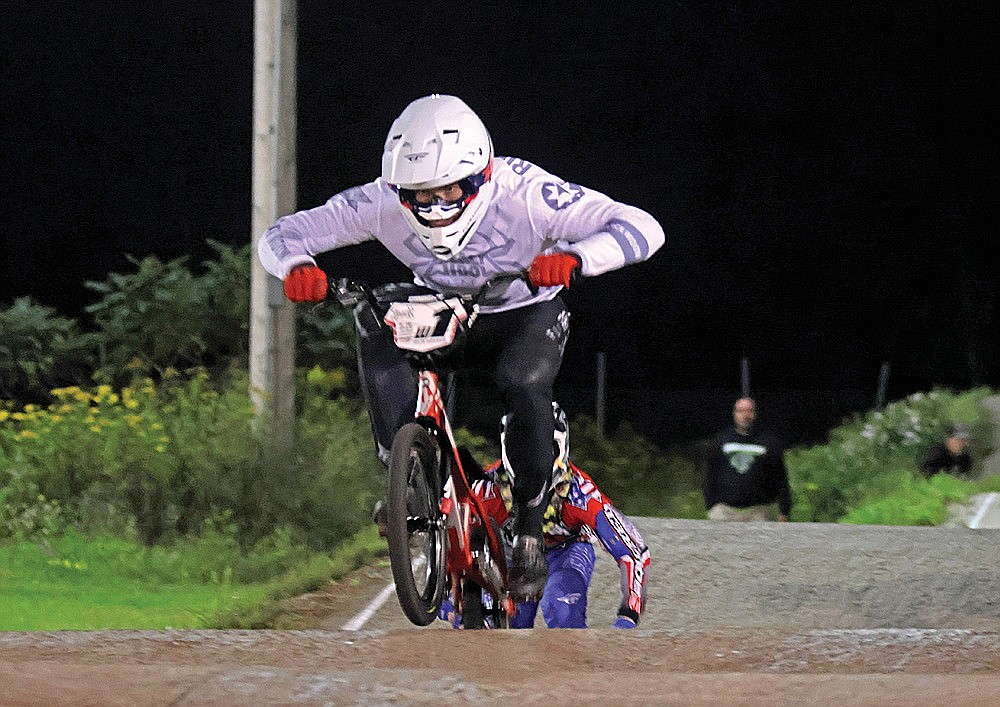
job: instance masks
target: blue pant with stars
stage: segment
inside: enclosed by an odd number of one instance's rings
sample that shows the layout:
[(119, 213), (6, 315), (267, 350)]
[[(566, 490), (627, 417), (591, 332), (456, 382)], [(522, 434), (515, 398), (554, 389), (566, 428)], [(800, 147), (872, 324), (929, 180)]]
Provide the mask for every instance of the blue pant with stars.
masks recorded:
[(571, 542), (546, 551), (546, 559), (548, 563), (548, 576), (541, 602), (519, 602), (517, 613), (510, 623), (512, 628), (532, 628), (539, 604), (547, 628), (587, 628), (586, 618), (587, 596), (595, 562), (595, 550), (589, 542)]

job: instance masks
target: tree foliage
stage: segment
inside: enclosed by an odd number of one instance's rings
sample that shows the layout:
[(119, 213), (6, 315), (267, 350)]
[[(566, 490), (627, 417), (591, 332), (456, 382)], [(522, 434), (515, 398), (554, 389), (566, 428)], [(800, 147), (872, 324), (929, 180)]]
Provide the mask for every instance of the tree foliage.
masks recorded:
[(29, 296), (16, 299), (11, 306), (0, 311), (0, 399), (14, 399), (26, 402), (36, 402), (45, 398), (50, 389), (78, 380), (89, 373), (93, 362), (94, 335), (82, 332), (76, 320), (58, 316), (54, 309), (35, 303)]
[(85, 286), (99, 295), (98, 301), (86, 307), (96, 327), (99, 350), (99, 374), (120, 384), (138, 372), (160, 376), (169, 369), (180, 370), (201, 366), (217, 372), (234, 365), (245, 365), (248, 359), (250, 261), (248, 246), (239, 252), (210, 241), (219, 258), (203, 263), (201, 273), (192, 272), (185, 257), (165, 262), (151, 256), (142, 259), (128, 258), (137, 267), (132, 273), (112, 273), (103, 281), (88, 281)]
[[(122, 386), (138, 375), (148, 375), (159, 381), (168, 373), (197, 368), (206, 369), (215, 381), (221, 381), (230, 369), (247, 369), (249, 354), (250, 287), (252, 255), (249, 244), (238, 249), (209, 240), (214, 256), (193, 268), (185, 257), (164, 262), (152, 255), (141, 259), (129, 256), (133, 271), (109, 274), (104, 280), (84, 283), (97, 299), (84, 308), (87, 317), (79, 320), (58, 316), (54, 310), (22, 297), (0, 312), (0, 398), (24, 402), (44, 402), (50, 389), (73, 384), (86, 385), (95, 380)], [(297, 365), (304, 367), (342, 368), (348, 372), (347, 386), (354, 386), (354, 332), (352, 312), (330, 303), (312, 307), (296, 306)]]

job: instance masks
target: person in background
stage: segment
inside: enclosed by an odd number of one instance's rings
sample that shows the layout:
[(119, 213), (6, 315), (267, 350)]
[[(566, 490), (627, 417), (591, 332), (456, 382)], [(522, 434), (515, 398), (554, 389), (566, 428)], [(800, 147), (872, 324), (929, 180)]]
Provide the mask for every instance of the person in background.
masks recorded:
[[(569, 312), (559, 294), (581, 277), (593, 277), (647, 260), (664, 244), (663, 228), (649, 213), (558, 177), (520, 158), (495, 156), (493, 142), (483, 122), (467, 104), (455, 96), (434, 94), (412, 101), (394, 121), (384, 142), (381, 177), (338, 193), (322, 205), (279, 218), (259, 239), (258, 254), (264, 269), (283, 281), (285, 296), (293, 302), (320, 302), (328, 296), (327, 273), (318, 266), (315, 255), (376, 239), (412, 272), (416, 284), (440, 294), (473, 294), (498, 275), (526, 271), (528, 282), (511, 282), (491, 305), (481, 307), (476, 326), (465, 339), (465, 361), (493, 377), (514, 423), (509, 431), (509, 459), (517, 477), (513, 492), (516, 511), (511, 576), (512, 593), (524, 598), (540, 596), (547, 576), (541, 526), (551, 466), (553, 388), (569, 333)], [(412, 417), (417, 398), (417, 381), (403, 353), (395, 348), (389, 328), (368, 326), (366, 317), (357, 316), (359, 371), (380, 459), (387, 465), (393, 436)], [(362, 277), (377, 280), (377, 271)]]
[(733, 405), (733, 424), (715, 437), (705, 476), (703, 492), (708, 519), (722, 521), (763, 521), (767, 520), (788, 521), (792, 500), (784, 458), (784, 450), (779, 441), (756, 424), (757, 412), (755, 401), (748, 397), (740, 397)]
[(971, 470), (971, 457), (968, 451), (969, 430), (965, 424), (955, 424), (950, 428), (946, 437), (942, 442), (935, 443), (928, 451), (921, 464), (921, 471), (928, 477), (938, 473), (951, 473), (968, 474)]

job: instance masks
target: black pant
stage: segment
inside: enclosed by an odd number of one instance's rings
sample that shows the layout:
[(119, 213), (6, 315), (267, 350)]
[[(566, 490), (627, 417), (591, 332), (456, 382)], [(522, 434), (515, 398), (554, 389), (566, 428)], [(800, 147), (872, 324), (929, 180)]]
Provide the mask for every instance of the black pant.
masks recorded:
[[(484, 370), (492, 375), (499, 389), (509, 416), (505, 444), (507, 456), (515, 476), (513, 495), (519, 509), (517, 529), (538, 529), (544, 509), (544, 499), (553, 464), (553, 385), (559, 370), (569, 329), (569, 314), (562, 300), (558, 298), (505, 312), (481, 315), (466, 337), (461, 353), (461, 366)], [(388, 327), (376, 328), (370, 309), (361, 308), (356, 317), (358, 336), (358, 366), (380, 459), (386, 464), (394, 433), (404, 424), (412, 419), (416, 405), (417, 378), (404, 353), (395, 347)]]

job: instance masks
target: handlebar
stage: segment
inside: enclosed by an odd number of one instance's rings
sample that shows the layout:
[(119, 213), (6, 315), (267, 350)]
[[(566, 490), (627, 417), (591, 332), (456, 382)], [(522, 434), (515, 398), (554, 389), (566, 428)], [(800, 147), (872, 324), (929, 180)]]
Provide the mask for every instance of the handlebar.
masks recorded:
[[(330, 289), (339, 303), (346, 307), (351, 307), (363, 301), (367, 302), (376, 312), (384, 309), (385, 303), (393, 301), (380, 299), (376, 289), (363, 282), (352, 280), (348, 278), (341, 278), (330, 284)], [(455, 294), (439, 293), (443, 299), (456, 297), (468, 304), (475, 311), (488, 293), (500, 284), (507, 284), (519, 280), (523, 280), (533, 295), (538, 292), (538, 287), (531, 283), (526, 270), (515, 272), (501, 273), (488, 280), (479, 288), (475, 294)], [(413, 283), (395, 283), (384, 287), (389, 288), (396, 286), (410, 285)]]

